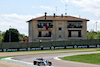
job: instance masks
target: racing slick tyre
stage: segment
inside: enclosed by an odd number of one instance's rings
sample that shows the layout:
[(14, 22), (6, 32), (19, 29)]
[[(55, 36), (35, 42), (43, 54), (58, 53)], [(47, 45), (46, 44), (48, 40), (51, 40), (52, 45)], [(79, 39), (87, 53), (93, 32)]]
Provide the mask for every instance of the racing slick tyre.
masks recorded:
[(51, 66), (53, 64), (50, 62), (48, 62), (47, 65)]
[(36, 65), (38, 63), (35, 61), (33, 61), (33, 64)]
[(39, 67), (41, 65), (39, 61), (37, 64)]

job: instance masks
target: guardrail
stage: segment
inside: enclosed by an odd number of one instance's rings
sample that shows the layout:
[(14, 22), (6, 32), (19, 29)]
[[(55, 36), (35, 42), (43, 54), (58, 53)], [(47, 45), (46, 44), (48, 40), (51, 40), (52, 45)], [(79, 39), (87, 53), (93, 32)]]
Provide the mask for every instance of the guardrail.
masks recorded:
[(100, 44), (100, 39), (92, 39), (88, 40), (78, 40), (64, 41), (58, 41), (44, 42), (37, 42), (23, 43), (14, 42), (8, 43), (10, 42), (0, 43), (0, 49), (3, 49), (1, 50), (6, 49), (17, 49), (28, 48), (26, 49), (31, 48), (40, 48), (51, 47), (49, 48), (54, 47), (65, 47), (66, 49), (66, 46), (74, 46), (72, 47), (77, 46), (77, 47), (80, 46), (87, 46), (88, 49), (89, 45), (96, 45), (94, 46), (98, 47), (96, 46)]

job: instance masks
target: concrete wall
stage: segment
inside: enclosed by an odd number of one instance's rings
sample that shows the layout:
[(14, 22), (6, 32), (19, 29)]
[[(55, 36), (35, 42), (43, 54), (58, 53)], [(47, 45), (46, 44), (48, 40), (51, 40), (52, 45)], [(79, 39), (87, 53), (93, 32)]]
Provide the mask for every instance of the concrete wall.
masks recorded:
[(81, 31), (82, 37), (82, 39), (87, 39), (87, 22), (85, 21), (83, 21), (82, 26), (83, 26)]
[(38, 40), (38, 30), (37, 26), (38, 22), (36, 21), (32, 21), (30, 22), (29, 23), (29, 42), (39, 41)]
[[(56, 41), (57, 40), (69, 40), (68, 37), (68, 30), (67, 25), (68, 27), (68, 22), (66, 21), (53, 21), (53, 24), (52, 22), (53, 26), (52, 30), (48, 30), (52, 32), (53, 36), (54, 37), (50, 40)], [(36, 21), (32, 21), (30, 22), (29, 23), (29, 42), (39, 42), (38, 35), (39, 30), (37, 24), (39, 23)], [(82, 37), (82, 39), (87, 39), (87, 23), (88, 22), (84, 21), (82, 22), (82, 26), (83, 26), (81, 31)], [(44, 31), (42, 30), (43, 35), (42, 33), (43, 36), (47, 31)], [(62, 30), (58, 30), (59, 27), (62, 27)], [(59, 38), (59, 35), (62, 35), (62, 38)], [(75, 33), (75, 35), (76, 35), (76, 34)], [(47, 41), (48, 41), (48, 40), (47, 39)]]
[(33, 24), (33, 41), (38, 41), (38, 25), (37, 27), (38, 22), (36, 21), (34, 21)]
[[(53, 36), (54, 36), (53, 40), (58, 40), (61, 39), (59, 40), (63, 39), (61, 40), (66, 40), (68, 35), (67, 29), (67, 25), (68, 25), (67, 21), (53, 21), (53, 26), (54, 24), (53, 29)], [(58, 30), (59, 27), (63, 28), (61, 29), (63, 30)], [(62, 35), (62, 38), (59, 38), (59, 35)]]
[(33, 22), (32, 21), (28, 23), (28, 30), (29, 38), (29, 42), (32, 42), (33, 38), (32, 35), (33, 37), (32, 33), (33, 35), (33, 30), (32, 32), (33, 28), (32, 29), (33, 25)]

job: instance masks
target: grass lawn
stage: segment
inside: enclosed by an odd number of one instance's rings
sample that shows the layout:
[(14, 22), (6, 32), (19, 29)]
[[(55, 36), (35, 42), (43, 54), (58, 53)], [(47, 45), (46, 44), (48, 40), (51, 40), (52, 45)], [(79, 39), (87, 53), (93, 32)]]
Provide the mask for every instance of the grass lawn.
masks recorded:
[(88, 63), (95, 64), (99, 64), (100, 66), (100, 53), (96, 53), (98, 54), (90, 54), (80, 55), (70, 56), (61, 58), (61, 59), (66, 60), (79, 62)]

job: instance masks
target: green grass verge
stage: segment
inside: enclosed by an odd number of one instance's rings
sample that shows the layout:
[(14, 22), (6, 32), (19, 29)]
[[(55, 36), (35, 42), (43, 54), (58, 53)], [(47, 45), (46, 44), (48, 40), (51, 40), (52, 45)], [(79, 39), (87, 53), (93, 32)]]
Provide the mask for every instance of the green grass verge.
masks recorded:
[(100, 65), (100, 53), (96, 53), (98, 54), (90, 54), (80, 55), (70, 56), (61, 58), (61, 59), (71, 61), (81, 62), (86, 63), (96, 64)]

